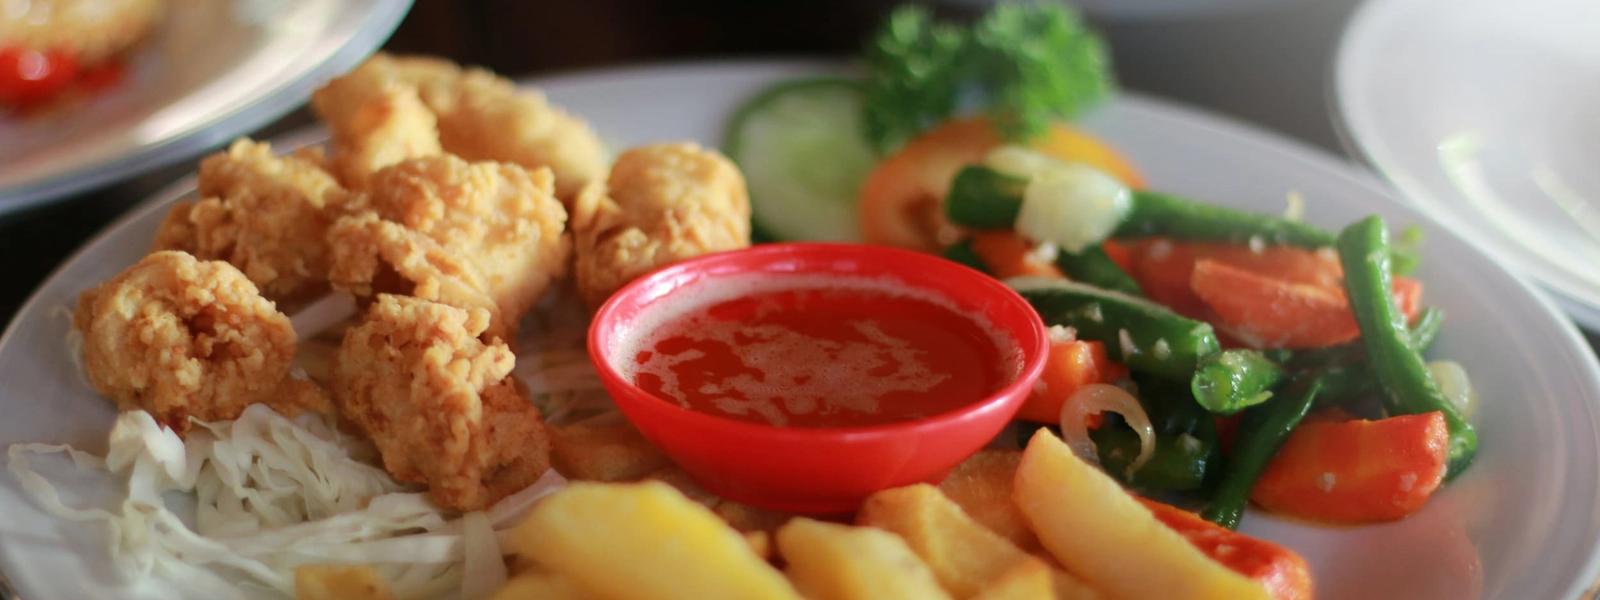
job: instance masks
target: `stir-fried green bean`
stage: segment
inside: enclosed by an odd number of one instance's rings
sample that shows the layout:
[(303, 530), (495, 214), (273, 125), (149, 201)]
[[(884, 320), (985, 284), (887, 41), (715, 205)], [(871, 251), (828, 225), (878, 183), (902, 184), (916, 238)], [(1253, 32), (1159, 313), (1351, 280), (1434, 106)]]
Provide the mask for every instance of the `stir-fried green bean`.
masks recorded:
[(1244, 412), (1232, 450), (1222, 475), (1209, 504), (1202, 514), (1204, 518), (1231, 529), (1237, 528), (1253, 486), (1279, 448), (1309, 412), (1321, 389), (1322, 381), (1317, 375), (1292, 384), (1288, 392)]
[(1392, 287), (1391, 256), (1386, 225), (1381, 217), (1374, 215), (1347, 227), (1339, 236), (1337, 248), (1345, 274), (1346, 291), (1360, 329), (1369, 364), (1383, 388), (1386, 406), (1391, 414), (1417, 414), (1438, 411), (1443, 413), (1450, 431), (1448, 478), (1458, 475), (1470, 464), (1476, 452), (1477, 438), (1475, 430), (1455, 405), (1447, 400), (1434, 380), (1406, 325), (1404, 316), (1395, 305), (1390, 294)]
[(1114, 235), (1121, 237), (1161, 235), (1187, 240), (1249, 243), (1254, 239), (1266, 244), (1287, 245), (1315, 248), (1334, 245), (1335, 237), (1332, 233), (1301, 222), (1242, 211), (1181, 198), (1173, 195), (1137, 189), (1133, 194), (1132, 210)]
[(1010, 175), (982, 166), (975, 166), (962, 168), (953, 179), (944, 203), (947, 218), (953, 223), (966, 227), (984, 229), (1012, 229), (1021, 206), (1027, 179)]
[(1142, 295), (1142, 290), (1137, 282), (1109, 257), (1100, 246), (1094, 245), (1078, 253), (1061, 251), (1055, 262), (1058, 268), (1071, 279), (1101, 288), (1133, 295)]
[(1240, 349), (1231, 349), (1202, 358), (1192, 378), (1191, 388), (1195, 399), (1199, 405), (1212, 413), (1230, 415), (1263, 402), (1272, 396), (1270, 390), (1283, 378), (1283, 370), (1259, 351)]
[(1027, 278), (1010, 282), (1048, 324), (1073, 327), (1080, 338), (1100, 341), (1106, 344), (1112, 357), (1123, 362), (1133, 371), (1148, 373), (1176, 381), (1189, 382), (1200, 359), (1218, 351), (1219, 347), (1214, 331), (1209, 324), (1184, 317), (1162, 306), (1143, 299), (1074, 282)]
[(941, 254), (945, 258), (985, 273), (989, 272), (987, 266), (983, 263), (982, 259), (972, 247), (970, 239), (964, 239), (946, 248)]

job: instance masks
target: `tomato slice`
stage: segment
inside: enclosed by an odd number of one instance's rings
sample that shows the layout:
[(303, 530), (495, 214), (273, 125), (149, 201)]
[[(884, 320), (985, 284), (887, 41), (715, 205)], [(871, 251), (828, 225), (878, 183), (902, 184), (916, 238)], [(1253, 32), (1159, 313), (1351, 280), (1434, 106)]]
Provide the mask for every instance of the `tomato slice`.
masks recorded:
[(25, 108), (48, 100), (72, 83), (78, 73), (78, 66), (72, 56), (64, 52), (52, 50), (42, 51), (13, 46), (0, 49), (0, 104)]

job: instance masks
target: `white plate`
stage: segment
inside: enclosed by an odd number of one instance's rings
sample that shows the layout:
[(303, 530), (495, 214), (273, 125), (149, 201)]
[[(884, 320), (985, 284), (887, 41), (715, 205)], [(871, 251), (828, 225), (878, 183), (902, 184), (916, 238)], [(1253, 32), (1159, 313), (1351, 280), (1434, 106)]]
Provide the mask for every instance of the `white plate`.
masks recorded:
[[(1572, 598), (1595, 579), (1600, 529), (1600, 369), (1569, 323), (1539, 296), (1459, 238), (1394, 202), (1378, 182), (1334, 159), (1300, 145), (1211, 116), (1135, 96), (1125, 96), (1088, 119), (1087, 126), (1127, 152), (1155, 187), (1259, 211), (1280, 212), (1290, 189), (1305, 195), (1309, 221), (1333, 228), (1373, 212), (1385, 214), (1395, 226), (1417, 223), (1429, 234), (1421, 279), (1428, 284), (1427, 299), (1450, 314), (1435, 354), (1461, 361), (1473, 375), (1484, 402), (1477, 417), (1482, 443), (1477, 463), (1419, 514), (1399, 523), (1357, 528), (1319, 528), (1251, 513), (1245, 530), (1285, 543), (1302, 553), (1313, 566), (1321, 598), (1409, 598)], [(54, 275), (21, 310), (0, 345), (0, 443), (55, 440), (99, 450), (114, 414), (111, 406), (84, 387), (64, 342), (69, 327), (64, 311), (79, 291), (115, 274), (144, 252), (166, 204), (190, 191), (185, 184), (153, 199), (90, 243)], [(742, 98), (774, 80), (817, 73), (822, 67), (806, 63), (763, 62), (685, 65), (606, 71), (544, 81), (552, 99), (590, 118), (605, 138), (618, 145), (669, 139), (720, 140), (722, 121)], [(12, 477), (0, 479), (0, 569), (11, 575), (26, 598), (109, 598), (129, 595), (111, 582), (98, 533), (48, 517), (19, 492)]]
[(1336, 58), (1334, 98), (1348, 143), (1402, 190), (1406, 199), (1553, 291), (1574, 316), (1590, 328), (1600, 329), (1600, 171), (1594, 161), (1600, 150), (1600, 3), (1593, 0), (1368, 0), (1348, 24)]
[(186, 158), (261, 126), (301, 104), (323, 80), (352, 68), (385, 41), (409, 9), (412, 0), (183, 0), (168, 2), (167, 13), (151, 37), (131, 55), (127, 80), (77, 106), (34, 118), (0, 118), (0, 214), (59, 197)]

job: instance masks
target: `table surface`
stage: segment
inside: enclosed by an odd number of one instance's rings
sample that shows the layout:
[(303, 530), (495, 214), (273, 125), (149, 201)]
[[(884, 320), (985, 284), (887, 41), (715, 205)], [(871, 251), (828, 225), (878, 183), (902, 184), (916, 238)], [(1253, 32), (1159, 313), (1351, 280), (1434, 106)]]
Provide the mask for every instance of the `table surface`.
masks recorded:
[[(751, 3), (737, 0), (686, 3), (666, 1), (606, 0), (540, 3), (499, 0), (460, 3), (443, 0), (420, 0), (385, 48), (395, 52), (436, 54), (522, 76), (637, 62), (776, 55), (851, 56), (869, 31), (896, 2), (837, 0)], [(1089, 20), (1109, 39), (1119, 80), (1125, 88), (1177, 100), (1270, 128), (1348, 157), (1337, 136), (1326, 101), (1331, 60), (1341, 29), (1360, 0), (1215, 0), (1159, 15), (1137, 14), (1139, 5), (1181, 5), (1155, 0), (1087, 1)], [(193, 170), (195, 160), (186, 161), (40, 208), (0, 217), (0, 291), (0, 326), (8, 322), (33, 290), (82, 243), (143, 198)], [(311, 117), (303, 108), (251, 135), (265, 139), (311, 123)], [(979, 11), (984, 0), (946, 0), (936, 10), (954, 15)], [(526, 23), (561, 22), (563, 27), (541, 29), (541, 35), (521, 35)], [(1600, 332), (1584, 332), (1592, 347), (1600, 348)]]

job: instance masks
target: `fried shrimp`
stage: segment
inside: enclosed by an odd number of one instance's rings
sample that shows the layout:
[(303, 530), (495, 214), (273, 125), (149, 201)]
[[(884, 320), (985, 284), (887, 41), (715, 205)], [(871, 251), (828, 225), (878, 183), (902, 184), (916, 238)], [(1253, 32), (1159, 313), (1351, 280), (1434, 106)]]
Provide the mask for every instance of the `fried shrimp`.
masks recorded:
[(331, 131), (333, 149), (331, 163), (343, 184), (355, 189), (365, 189), (368, 176), (380, 169), (407, 159), (442, 154), (437, 118), (419, 97), (416, 89), (392, 79), (374, 78), (372, 73), (358, 71), (332, 81), (315, 92), (311, 100), (312, 108)]
[[(491, 160), (515, 163), (529, 169), (548, 167), (554, 173), (557, 196), (569, 201), (585, 184), (603, 177), (606, 165), (604, 151), (597, 135), (586, 122), (549, 103), (540, 91), (517, 87), (513, 82), (481, 69), (464, 69), (445, 60), (377, 54), (353, 72), (335, 80), (318, 92), (312, 103), (338, 134), (341, 125), (359, 121), (351, 116), (362, 112), (364, 104), (373, 103), (396, 90), (411, 90), (436, 120), (426, 123), (437, 127), (430, 129), (408, 104), (403, 113), (397, 109), (370, 109), (373, 122), (393, 121), (392, 129), (401, 142), (392, 152), (415, 157), (440, 153), (426, 144), (436, 142), (446, 152), (470, 160)], [(336, 134), (335, 148), (345, 144)]]
[(242, 139), (201, 162), (197, 184), (201, 200), (176, 204), (160, 226), (153, 250), (181, 250), (206, 260), (224, 260), (239, 268), (270, 299), (291, 306), (314, 298), (327, 291), (328, 253), (326, 233), (334, 218), (344, 210), (349, 194), (320, 165), (322, 158), (312, 150), (277, 157), (269, 144)]
[(738, 169), (722, 155), (689, 143), (649, 145), (627, 151), (618, 158), (604, 187), (596, 185), (584, 190), (574, 204), (571, 226), (575, 239), (577, 289), (592, 309), (628, 281), (654, 268), (707, 253), (746, 247), (750, 244), (750, 209), (745, 181)]
[(191, 417), (207, 421), (236, 418), (250, 403), (264, 403), (289, 416), (305, 409), (326, 411), (327, 397), (315, 384), (288, 377), (297, 339), (287, 317), (278, 311), (238, 269), (222, 261), (201, 261), (185, 253), (168, 251), (151, 254), (122, 273), (81, 295), (74, 316), (74, 326), (83, 334), (84, 370), (93, 387), (125, 410), (142, 409), (180, 435), (188, 430)]
[(489, 325), (489, 311), (464, 309), (410, 297), (380, 295), (359, 324), (347, 332), (337, 357), (332, 388), (340, 414), (364, 432), (380, 450), (385, 469), (399, 481), (426, 483), (434, 502), (450, 510), (478, 510), (536, 481), (549, 466), (549, 440), (539, 414), (510, 376), (515, 360), (509, 348), (497, 339), (486, 343), (481, 339)]
[(564, 276), (571, 243), (563, 234), (567, 213), (552, 194), (552, 176), (547, 168), (530, 172), (511, 164), (487, 162), (470, 163), (448, 155), (408, 160), (373, 174), (365, 212), (341, 219), (328, 234), (334, 252), (330, 274), (333, 285), (365, 298), (382, 292), (410, 295), (463, 308), (481, 308), (490, 310), (493, 334), (509, 338), (518, 318), (531, 308), (553, 279)]

